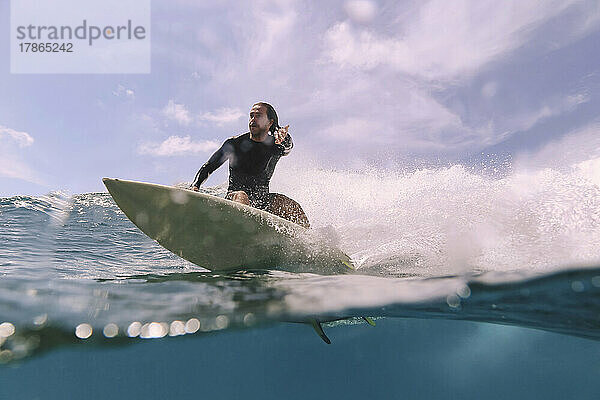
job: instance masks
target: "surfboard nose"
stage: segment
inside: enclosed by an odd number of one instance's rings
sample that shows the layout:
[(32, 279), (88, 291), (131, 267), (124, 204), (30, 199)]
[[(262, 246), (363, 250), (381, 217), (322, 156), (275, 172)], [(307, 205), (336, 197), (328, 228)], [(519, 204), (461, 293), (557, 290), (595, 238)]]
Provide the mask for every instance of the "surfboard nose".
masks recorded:
[(104, 177), (106, 178), (102, 178), (102, 181), (105, 186), (109, 191), (109, 193), (111, 189), (115, 187), (115, 186), (119, 180), (118, 179), (110, 178)]
[(102, 178), (103, 183), (117, 204), (121, 198), (127, 191), (127, 182), (119, 179), (112, 178), (108, 178), (104, 177), (106, 178)]

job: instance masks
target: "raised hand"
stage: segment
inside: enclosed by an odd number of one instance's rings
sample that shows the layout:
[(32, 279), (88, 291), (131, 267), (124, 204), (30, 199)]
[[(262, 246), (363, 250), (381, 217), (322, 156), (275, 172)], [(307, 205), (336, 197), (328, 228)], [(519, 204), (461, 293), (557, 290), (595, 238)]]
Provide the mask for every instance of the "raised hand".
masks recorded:
[(281, 144), (285, 139), (288, 133), (289, 125), (289, 124), (284, 127), (280, 127), (277, 131), (274, 132), (275, 142), (277, 144)]

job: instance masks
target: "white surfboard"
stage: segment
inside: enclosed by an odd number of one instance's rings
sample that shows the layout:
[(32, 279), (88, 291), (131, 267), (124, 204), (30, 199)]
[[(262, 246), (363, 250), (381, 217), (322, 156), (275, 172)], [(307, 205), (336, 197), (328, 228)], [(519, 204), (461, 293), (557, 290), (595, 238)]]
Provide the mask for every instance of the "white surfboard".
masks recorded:
[(162, 246), (179, 256), (195, 264), (213, 271), (224, 271), (266, 269), (277, 269), (295, 272), (310, 272), (327, 274), (347, 272), (353, 268), (350, 258), (340, 250), (322, 240), (311, 230), (264, 211), (219, 197), (183, 189), (155, 184), (116, 179), (103, 178), (103, 182), (118, 206), (139, 229)]

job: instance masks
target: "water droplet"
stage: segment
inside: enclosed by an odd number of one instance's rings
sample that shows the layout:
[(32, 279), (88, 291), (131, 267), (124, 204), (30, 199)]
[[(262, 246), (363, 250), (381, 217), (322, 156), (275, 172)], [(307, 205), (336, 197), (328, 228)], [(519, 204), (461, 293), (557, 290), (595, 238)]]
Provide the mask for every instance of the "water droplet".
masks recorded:
[(78, 338), (82, 339), (86, 339), (90, 337), (91, 336), (93, 331), (92, 326), (86, 323), (82, 323), (77, 326), (75, 330), (75, 334)]
[(460, 305), (460, 300), (459, 296), (455, 294), (450, 294), (452, 295), (448, 295), (446, 299), (447, 304), (452, 308), (458, 308)]
[(255, 321), (256, 323), (256, 318), (253, 313), (248, 313), (244, 316), (243, 321), (246, 326), (249, 326), (254, 325)]
[(141, 329), (140, 338), (157, 338), (164, 337), (168, 332), (162, 324), (158, 322), (148, 323), (143, 325)]
[(147, 214), (143, 212), (141, 212), (137, 214), (135, 218), (135, 221), (137, 225), (141, 225), (143, 226), (147, 224), (149, 220)]
[(9, 322), (4, 322), (0, 324), (0, 337), (8, 337), (14, 334), (15, 332), (15, 328), (13, 324)]
[(33, 321), (34, 324), (39, 327), (45, 325), (47, 321), (47, 314), (42, 314), (40, 315), (35, 317)]
[(216, 317), (215, 322), (217, 329), (224, 329), (228, 327), (229, 323), (229, 319), (227, 316), (223, 315), (220, 315)]
[(200, 322), (197, 318), (192, 318), (187, 321), (185, 325), (185, 329), (186, 333), (193, 333), (197, 332), (200, 328)]
[(136, 337), (140, 334), (142, 325), (140, 322), (136, 321), (130, 324), (127, 330), (127, 335), (130, 337)]
[(469, 286), (465, 285), (457, 290), (457, 294), (462, 298), (465, 299), (469, 297), (470, 297), (471, 293)]
[(172, 201), (177, 204), (184, 204), (188, 202), (188, 193), (187, 193), (183, 190), (175, 190), (170, 193)]
[(104, 327), (103, 332), (104, 336), (108, 338), (112, 338), (118, 335), (118, 333), (119, 329), (117, 325), (113, 323), (109, 323)]
[(585, 289), (583, 282), (579, 281), (574, 281), (571, 283), (571, 287), (573, 291), (578, 292), (583, 292)]
[(170, 324), (169, 333), (169, 335), (172, 336), (184, 335), (186, 333), (185, 329), (185, 325), (182, 321), (176, 320)]

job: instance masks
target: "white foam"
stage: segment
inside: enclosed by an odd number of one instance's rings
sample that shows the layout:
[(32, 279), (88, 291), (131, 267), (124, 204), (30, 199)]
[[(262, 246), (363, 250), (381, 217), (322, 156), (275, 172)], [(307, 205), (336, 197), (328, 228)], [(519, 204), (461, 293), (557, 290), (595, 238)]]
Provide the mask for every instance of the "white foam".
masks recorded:
[(558, 267), (597, 262), (600, 258), (600, 187), (598, 183), (598, 159), (574, 164), (571, 168), (526, 170), (496, 180), (469, 171), (462, 165), (431, 169), (423, 169), (408, 173), (387, 170), (333, 171), (298, 165), (286, 167), (286, 171), (275, 176), (270, 190), (289, 195), (301, 204), (314, 227), (332, 225), (340, 235), (340, 246), (360, 262), (362, 270), (377, 269), (384, 273), (403, 273), (435, 276), (476, 271), (552, 270)]

